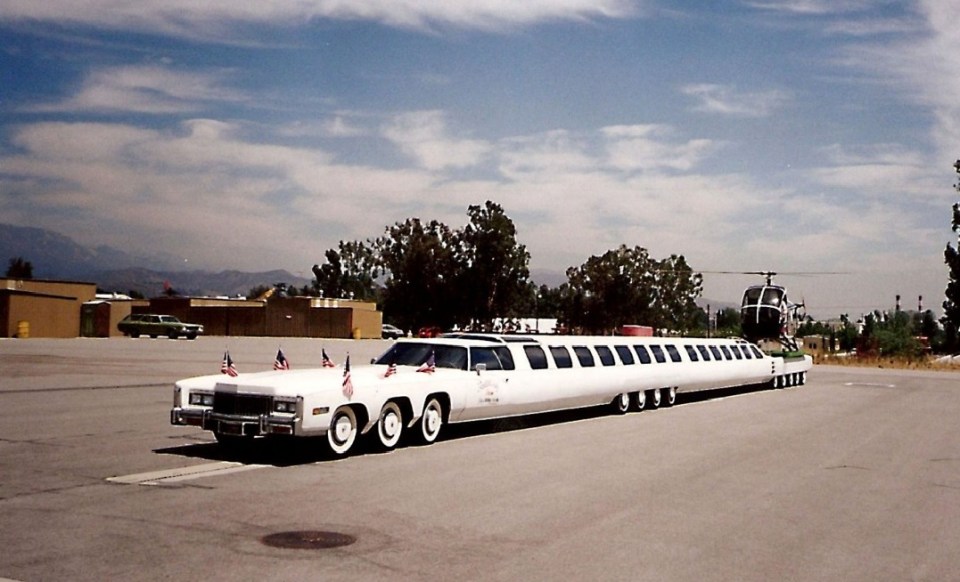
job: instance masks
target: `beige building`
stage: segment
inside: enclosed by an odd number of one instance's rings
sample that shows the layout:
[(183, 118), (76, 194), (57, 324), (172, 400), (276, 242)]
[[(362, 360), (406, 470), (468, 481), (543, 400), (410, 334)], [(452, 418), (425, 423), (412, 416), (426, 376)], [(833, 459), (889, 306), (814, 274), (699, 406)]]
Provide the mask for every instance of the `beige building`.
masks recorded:
[(80, 323), (81, 307), (85, 302), (93, 300), (96, 294), (96, 287), (95, 283), (43, 280), (0, 278), (0, 337), (43, 337), (62, 338), (77, 337), (80, 333)]
[(267, 300), (248, 300), (181, 297), (160, 297), (147, 300), (132, 300), (125, 297), (97, 298), (95, 283), (60, 281), (0, 278), (0, 337), (17, 338), (42, 337), (55, 338), (120, 336), (116, 323), (131, 313), (156, 313), (173, 315), (186, 322), (203, 324), (205, 335), (355, 338), (379, 338), (381, 334), (382, 313), (376, 309), (376, 303), (349, 300), (302, 297), (283, 298), (272, 297)]

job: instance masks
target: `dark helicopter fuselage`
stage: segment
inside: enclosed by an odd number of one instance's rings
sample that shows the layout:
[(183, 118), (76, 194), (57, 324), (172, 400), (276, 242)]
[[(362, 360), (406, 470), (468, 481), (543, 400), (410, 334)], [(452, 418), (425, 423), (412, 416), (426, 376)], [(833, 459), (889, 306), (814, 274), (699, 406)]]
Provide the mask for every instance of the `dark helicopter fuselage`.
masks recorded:
[(787, 333), (787, 325), (789, 309), (785, 288), (775, 285), (755, 285), (745, 290), (741, 306), (741, 325), (743, 336), (749, 341), (754, 342), (764, 339), (779, 339)]

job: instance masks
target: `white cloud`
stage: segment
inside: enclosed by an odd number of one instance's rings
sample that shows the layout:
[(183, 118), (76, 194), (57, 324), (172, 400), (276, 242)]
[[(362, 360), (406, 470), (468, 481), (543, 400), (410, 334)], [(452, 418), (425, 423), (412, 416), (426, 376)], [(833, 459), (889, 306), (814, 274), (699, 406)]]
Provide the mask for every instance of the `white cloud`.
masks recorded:
[(131, 112), (153, 114), (188, 113), (197, 111), (207, 104), (214, 102), (218, 104), (243, 101), (246, 97), (222, 85), (227, 76), (222, 72), (207, 73), (194, 71), (176, 71), (165, 66), (151, 65), (131, 65), (95, 70), (88, 75), (77, 93), (60, 102), (33, 106), (28, 109), (35, 112)]
[(445, 116), (441, 111), (421, 111), (397, 115), (383, 128), (384, 137), (398, 145), (404, 152), (416, 160), (422, 167), (432, 170), (439, 170), (445, 168), (461, 168), (479, 165), (490, 150), (490, 145), (480, 140), (460, 139), (448, 137)]
[(710, 140), (696, 139), (675, 145), (665, 140), (670, 138), (671, 131), (667, 127), (659, 125), (634, 125), (632, 126), (614, 126), (603, 128), (602, 133), (607, 139), (606, 147), (610, 166), (625, 171), (653, 171), (666, 169), (682, 171), (689, 171), (699, 164), (702, 159), (716, 148), (716, 144)]
[(755, 8), (773, 11), (807, 15), (817, 15), (840, 14), (861, 11), (877, 5), (877, 0), (755, 0), (753, 1), (745, 1), (744, 4)]
[(639, 0), (529, 0), (522, 2), (510, 0), (431, 0), (409, 1), (375, 0), (285, 0), (239, 3), (232, 0), (210, 0), (203, 2), (188, 0), (143, 0), (139, 1), (95, 0), (76, 1), (68, 0), (8, 0), (0, 5), (0, 19), (11, 21), (25, 20), (80, 24), (99, 28), (138, 30), (190, 37), (217, 36), (229, 37), (228, 25), (236, 23), (282, 24), (306, 22), (315, 19), (375, 21), (389, 26), (417, 29), (451, 26), (470, 29), (499, 30), (557, 20), (586, 20), (604, 18), (622, 18), (635, 14), (639, 9)]
[(771, 90), (755, 92), (741, 92), (730, 86), (714, 84), (691, 84), (680, 88), (683, 94), (696, 98), (698, 103), (693, 110), (703, 112), (742, 117), (765, 117), (781, 107), (790, 99), (789, 93), (779, 90)]

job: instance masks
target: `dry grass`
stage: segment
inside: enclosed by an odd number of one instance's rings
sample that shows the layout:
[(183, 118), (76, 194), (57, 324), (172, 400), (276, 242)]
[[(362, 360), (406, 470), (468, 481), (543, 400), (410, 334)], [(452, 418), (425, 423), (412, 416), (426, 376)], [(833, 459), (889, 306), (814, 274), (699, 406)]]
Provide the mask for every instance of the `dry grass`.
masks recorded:
[(821, 364), (858, 367), (918, 370), (951, 371), (960, 371), (960, 361), (945, 363), (936, 361), (939, 356), (927, 356), (918, 358), (865, 356), (824, 356), (815, 358), (815, 363)]

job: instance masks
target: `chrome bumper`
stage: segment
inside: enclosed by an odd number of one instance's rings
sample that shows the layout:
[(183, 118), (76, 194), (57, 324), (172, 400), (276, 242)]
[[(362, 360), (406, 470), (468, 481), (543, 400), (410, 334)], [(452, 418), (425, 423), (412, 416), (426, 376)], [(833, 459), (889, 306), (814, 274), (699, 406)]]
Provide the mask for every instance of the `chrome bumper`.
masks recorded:
[(171, 424), (180, 425), (195, 426), (221, 434), (243, 436), (288, 435), (297, 436), (302, 434), (301, 419), (297, 417), (268, 415), (234, 415), (215, 413), (209, 409), (201, 409), (174, 407), (171, 411)]

